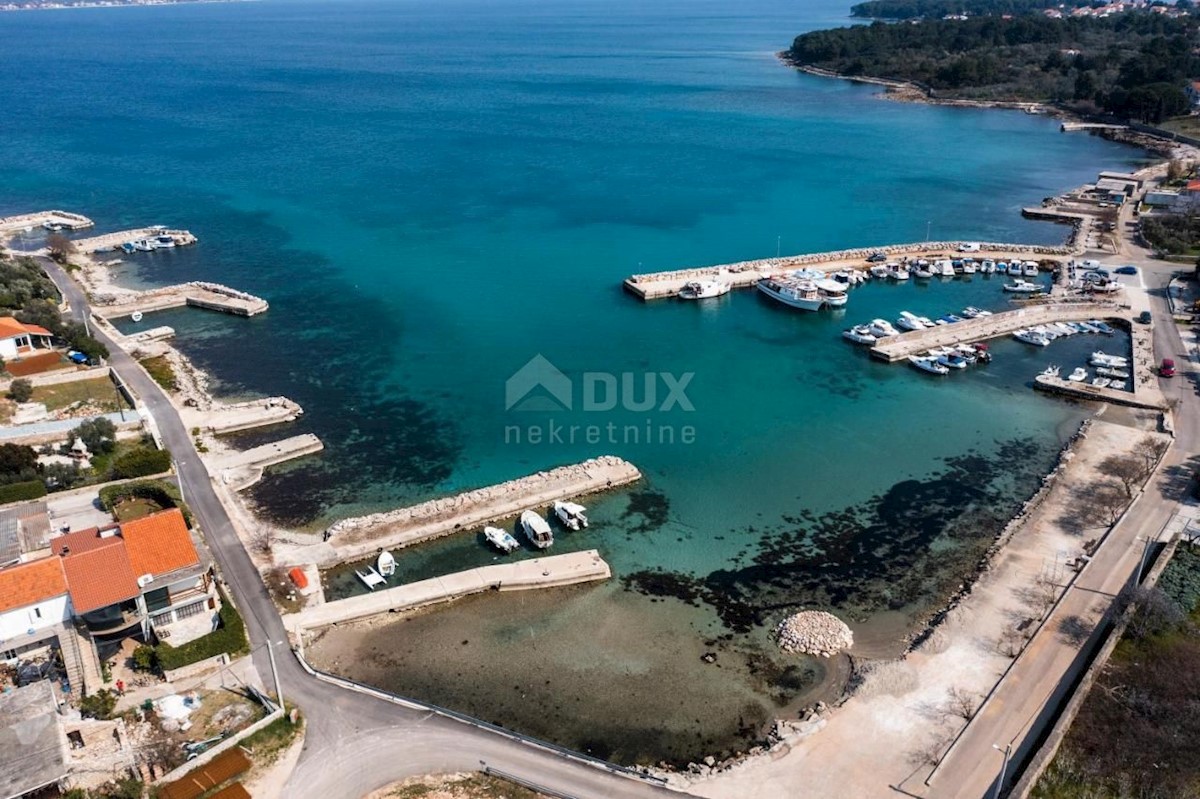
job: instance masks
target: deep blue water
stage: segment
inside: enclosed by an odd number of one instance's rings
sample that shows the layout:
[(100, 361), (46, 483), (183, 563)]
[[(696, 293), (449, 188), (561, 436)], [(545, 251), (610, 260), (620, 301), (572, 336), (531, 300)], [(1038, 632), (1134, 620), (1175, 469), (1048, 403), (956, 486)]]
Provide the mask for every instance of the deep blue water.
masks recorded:
[[(863, 618), (886, 608), (917, 612), (959, 581), (990, 528), (1028, 493), (1083, 409), (1034, 395), (1026, 383), (1051, 357), (1002, 341), (994, 365), (944, 380), (874, 363), (838, 337), (845, 325), (908, 310), (934, 316), (969, 305), (1001, 308), (1000, 279), (858, 289), (844, 315), (790, 313), (747, 291), (711, 304), (639, 303), (618, 286), (632, 272), (924, 238), (1057, 242), (1063, 229), (1021, 220), (1018, 208), (1140, 158), (1140, 153), (1095, 138), (1061, 135), (1054, 121), (1017, 113), (923, 107), (879, 101), (868, 88), (797, 74), (774, 57), (800, 31), (846, 22), (843, 0), (717, 2), (344, 0), (81, 10), (0, 15), (3, 125), (0, 214), (56, 206), (90, 214), (102, 230), (156, 223), (188, 227), (202, 239), (195, 249), (132, 257), (123, 277), (136, 285), (214, 279), (267, 297), (272, 311), (249, 321), (185, 310), (151, 315), (141, 324), (176, 326), (180, 348), (214, 374), (227, 394), (287, 394), (308, 411), (296, 426), (243, 437), (245, 443), (311, 429), (327, 443), (324, 455), (280, 469), (252, 492), (262, 512), (284, 523), (311, 526), (606, 453), (624, 455), (645, 471), (647, 486), (596, 501), (597, 526), (570, 546), (598, 546), (630, 590), (581, 595), (558, 611), (602, 615), (617, 601), (657, 614), (647, 595), (692, 596), (708, 623), (746, 635), (748, 608), (813, 602)], [(540, 353), (580, 386), (586, 373), (685, 376), (692, 410), (586, 412), (506, 412), (505, 380)], [(506, 427), (550, 424), (694, 429), (695, 443), (513, 443)], [(402, 567), (414, 577), (461, 568), (488, 557), (466, 536), (409, 553)], [(657, 740), (627, 757), (690, 754), (687, 743)], [(454, 705), (454, 687), (428, 680), (420, 689)], [(565, 723), (538, 733), (580, 744)], [(962, 519), (984, 519), (974, 539), (962, 540)], [(493, 709), (476, 696), (465, 706), (490, 718)], [(614, 631), (611, 652), (635, 645)], [(709, 749), (738, 739), (726, 730)]]

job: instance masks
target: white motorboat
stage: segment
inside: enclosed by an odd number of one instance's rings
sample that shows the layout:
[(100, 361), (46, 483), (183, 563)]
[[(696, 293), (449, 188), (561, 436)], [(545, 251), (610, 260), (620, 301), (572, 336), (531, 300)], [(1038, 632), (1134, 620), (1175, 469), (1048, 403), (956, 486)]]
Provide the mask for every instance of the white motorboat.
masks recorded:
[(554, 542), (552, 530), (546, 520), (536, 512), (528, 510), (522, 513), (520, 517), (520, 524), (525, 535), (536, 548), (543, 549), (549, 548)]
[(1023, 276), (1023, 266), (1021, 262), (1017, 261), (1009, 262), (1007, 274), (1018, 277)]
[(507, 531), (493, 526), (488, 526), (484, 528), (484, 536), (486, 541), (499, 550), (507, 554), (512, 552), (519, 548), (519, 543), (516, 538)]
[(1022, 272), (1025, 277), (1037, 277), (1039, 274), (1039, 266), (1037, 262), (1032, 261), (1028, 261), (1024, 263)]
[(569, 529), (575, 531), (588, 526), (588, 521), (585, 507), (574, 502), (556, 501), (553, 505), (553, 512), (560, 522)]
[(149, 252), (155, 249), (145, 238), (141, 239), (138, 239), (127, 242), (128, 246), (134, 251)]
[(952, 260), (938, 260), (933, 263), (931, 270), (934, 275), (939, 275), (945, 277), (953, 277), (955, 273)]
[(385, 550), (379, 553), (376, 563), (376, 567), (379, 574), (385, 578), (390, 577), (396, 572), (396, 561), (393, 555), (389, 551)]
[(875, 278), (886, 278), (888, 275), (888, 266), (877, 264), (870, 267), (868, 271), (871, 276)]
[(1120, 369), (1112, 367), (1101, 366), (1096, 369), (1097, 374), (1107, 377), (1119, 380), (1125, 380), (1130, 377), (1130, 373), (1124, 369)]
[(842, 336), (848, 340), (858, 344), (873, 345), (878, 341), (877, 337), (871, 333), (871, 328), (867, 325), (857, 325), (842, 332)]
[(887, 265), (887, 277), (899, 281), (909, 280), (910, 275), (909, 270), (905, 265), (897, 263), (891, 263)]
[(913, 269), (912, 274), (915, 278), (922, 279), (933, 278), (933, 272), (929, 269), (928, 265), (919, 264)]
[(1062, 336), (1070, 336), (1078, 333), (1077, 329), (1063, 322), (1052, 323), (1051, 327), (1057, 329)]
[(1056, 365), (1051, 364), (1040, 374), (1044, 376), (1056, 378), (1060, 376), (1060, 367)]
[(1087, 324), (1101, 333), (1105, 335), (1114, 335), (1116, 330), (1101, 320), (1092, 319), (1094, 320), (1088, 320)]
[(899, 331), (888, 322), (882, 319), (873, 319), (868, 328), (869, 333), (877, 338), (883, 338), (891, 336), (898, 335)]
[(1044, 287), (1039, 284), (1021, 280), (1015, 280), (1014, 282), (1003, 286), (1003, 290), (1010, 293), (1029, 294), (1044, 292)]
[(1102, 351), (1096, 351), (1091, 355), (1090, 362), (1093, 366), (1102, 366), (1114, 368), (1127, 368), (1129, 364), (1128, 359), (1124, 357), (1106, 354)]
[(848, 302), (847, 286), (835, 280), (827, 279), (815, 280), (819, 295), (824, 302), (825, 306), (833, 308), (844, 306)]
[(963, 259), (962, 264), (962, 274), (975, 274), (978, 270), (978, 264), (972, 259)]
[(816, 311), (825, 305), (825, 300), (817, 286), (813, 281), (807, 280), (785, 281), (772, 278), (766, 278), (761, 280), (756, 284), (759, 291), (771, 298), (791, 307), (809, 311)]
[(1072, 382), (1082, 382), (1086, 380), (1088, 376), (1087, 368), (1082, 367), (1078, 367), (1069, 375), (1067, 379)]
[(956, 351), (970, 364), (976, 363), (979, 359), (979, 352), (974, 346), (967, 344), (961, 344), (956, 346)]
[(131, 320), (136, 323), (141, 321), (144, 317), (143, 312), (139, 311), (135, 311), (129, 315)]
[(166, 235), (157, 235), (147, 241), (156, 249), (174, 248), (176, 245), (176, 241), (172, 236)]
[(1092, 380), (1090, 384), (1094, 387), (1103, 388), (1108, 388), (1111, 382), (1108, 378), (1104, 377), (1097, 377)]
[(1050, 339), (1043, 333), (1036, 330), (1028, 329), (1024, 329), (1012, 332), (1013, 337), (1018, 340), (1031, 345), (1045, 347), (1050, 343)]
[(993, 315), (991, 311), (983, 310), (973, 306), (969, 306), (961, 311), (961, 316), (965, 318), (970, 319), (985, 317)]
[(385, 578), (372, 566), (368, 566), (365, 571), (355, 570), (355, 574), (364, 584), (368, 589), (372, 591), (379, 586), (386, 583)]
[(902, 311), (896, 323), (899, 328), (909, 331), (914, 331), (926, 329), (924, 323), (920, 321), (920, 318), (908, 311)]
[(979, 271), (983, 274), (994, 274), (997, 270), (996, 264), (993, 260), (985, 259), (981, 264)]
[(730, 292), (731, 284), (727, 282), (711, 280), (713, 281), (693, 281), (686, 284), (678, 293), (679, 298), (687, 300), (698, 300), (718, 297)]
[(929, 317), (920, 316), (916, 317), (917, 321), (921, 323), (925, 328), (933, 328), (937, 326)]
[(949, 373), (949, 368), (939, 363), (933, 358), (910, 355), (908, 358), (909, 362), (916, 368), (929, 373), (941, 375), (945, 375)]

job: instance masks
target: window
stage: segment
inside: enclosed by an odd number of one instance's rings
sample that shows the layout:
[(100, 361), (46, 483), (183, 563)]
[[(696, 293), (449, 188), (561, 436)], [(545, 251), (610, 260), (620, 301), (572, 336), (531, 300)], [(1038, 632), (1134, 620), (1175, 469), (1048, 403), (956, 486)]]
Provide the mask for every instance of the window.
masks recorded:
[(39, 619), (42, 618), (41, 608), (34, 608), (34, 612), (35, 618)]

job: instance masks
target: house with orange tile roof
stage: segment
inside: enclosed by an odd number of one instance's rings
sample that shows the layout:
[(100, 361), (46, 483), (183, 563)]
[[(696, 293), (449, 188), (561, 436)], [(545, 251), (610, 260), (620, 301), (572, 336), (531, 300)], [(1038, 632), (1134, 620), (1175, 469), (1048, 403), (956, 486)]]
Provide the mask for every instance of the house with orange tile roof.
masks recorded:
[(33, 353), (35, 349), (51, 349), (52, 332), (39, 326), (22, 323), (13, 317), (0, 317), (0, 357), (9, 360)]
[(55, 644), (58, 632), (73, 616), (63, 566), (54, 558), (44, 558), (26, 563), (19, 563), (0, 570), (0, 661), (11, 663), (31, 657)]
[(93, 639), (102, 660), (118, 648), (123, 640), (134, 635), (140, 639), (171, 638), (173, 643), (183, 643), (211, 631), (218, 608), (211, 563), (202, 557), (179, 509), (170, 509), (125, 523), (67, 533), (50, 539), (51, 552), (62, 566), (75, 615), (80, 618)]

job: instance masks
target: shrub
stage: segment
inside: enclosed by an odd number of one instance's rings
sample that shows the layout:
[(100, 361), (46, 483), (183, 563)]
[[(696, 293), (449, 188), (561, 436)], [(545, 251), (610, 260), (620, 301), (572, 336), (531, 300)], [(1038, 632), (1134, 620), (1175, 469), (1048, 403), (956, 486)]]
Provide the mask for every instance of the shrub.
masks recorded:
[(27, 379), (19, 378), (12, 381), (9, 387), (8, 397), (14, 401), (20, 403), (28, 402), (32, 398), (33, 390), (32, 383)]
[(153, 502), (163, 509), (179, 508), (183, 514), (188, 527), (192, 527), (192, 517), (190, 511), (184, 502), (177, 486), (169, 482), (158, 480), (147, 480), (107, 486), (99, 490), (99, 500), (102, 508), (111, 513), (118, 504), (129, 499), (144, 499)]
[(38, 477), (37, 462), (37, 453), (29, 446), (5, 443), (0, 445), (0, 483), (14, 483), (34, 480)]
[(168, 643), (161, 643), (155, 647), (159, 665), (165, 671), (176, 669), (223, 653), (234, 655), (248, 651), (248, 642), (243, 621), (235, 608), (226, 600), (219, 613), (220, 627), (213, 632), (175, 648)]
[(86, 696), (80, 701), (80, 709), (82, 714), (87, 717), (103, 720), (111, 719), (117, 702), (117, 695), (107, 689), (102, 689)]
[(83, 422), (70, 432), (66, 446), (71, 447), (77, 439), (82, 440), (92, 454), (99, 454), (111, 452), (115, 448), (116, 428), (112, 421), (103, 417), (98, 417)]
[(169, 451), (144, 448), (139, 448), (119, 456), (113, 463), (113, 476), (117, 479), (122, 479), (142, 477), (169, 471), (171, 464), (171, 457)]
[(157, 659), (155, 649), (153, 646), (142, 644), (135, 648), (132, 654), (132, 666), (135, 670), (145, 672), (151, 672), (157, 670)]
[(5, 504), (13, 502), (38, 499), (47, 495), (47, 488), (41, 480), (33, 480), (31, 481), (0, 485), (0, 504)]

